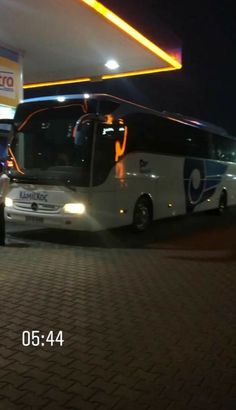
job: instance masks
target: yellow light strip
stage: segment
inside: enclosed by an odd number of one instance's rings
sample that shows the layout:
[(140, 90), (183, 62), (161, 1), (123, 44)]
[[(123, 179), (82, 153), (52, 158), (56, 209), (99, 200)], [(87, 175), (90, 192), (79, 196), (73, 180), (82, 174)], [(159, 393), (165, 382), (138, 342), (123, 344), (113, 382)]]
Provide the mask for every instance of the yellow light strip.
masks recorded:
[(38, 83), (33, 83), (27, 84), (22, 87), (25, 89), (34, 88), (51, 86), (58, 85), (70, 84), (74, 83), (85, 82), (91, 81), (91, 78), (87, 77), (87, 78), (82, 77), (84, 78), (69, 79), (67, 80), (62, 80), (46, 82)]
[(180, 62), (179, 62), (159, 47), (149, 40), (127, 23), (110, 10), (104, 6), (99, 2), (95, 0), (79, 0), (85, 3), (99, 13), (104, 17), (111, 22), (120, 29), (126, 33), (138, 42), (168, 63), (176, 69), (180, 69), (182, 66)]
[[(149, 40), (127, 23), (110, 10), (104, 6), (99, 2), (95, 0), (78, 0), (85, 3), (99, 13), (109, 21), (121, 30), (130, 36), (146, 48), (148, 49), (160, 58), (170, 65), (167, 67), (153, 69), (141, 70), (119, 73), (108, 74), (101, 76), (102, 80), (117, 78), (127, 77), (136, 75), (149, 74), (161, 72), (170, 71), (183, 68), (182, 67), (181, 63), (175, 59), (159, 47), (153, 43)], [(70, 84), (93, 81), (93, 78), (87, 77), (82, 78), (68, 79), (52, 81), (37, 83), (30, 83), (23, 86), (24, 89), (30, 89), (34, 88), (52, 86)]]
[(176, 68), (172, 67), (166, 67), (162, 68), (152, 69), (144, 70), (140, 70), (128, 72), (123, 73), (111, 74), (106, 75), (102, 76), (102, 80), (110, 79), (115, 78), (127, 77), (137, 75), (150, 74), (160, 72), (166, 72), (176, 70)]
[[(172, 67), (165, 67), (161, 68), (144, 70), (140, 70), (128, 72), (114, 74), (110, 74), (104, 75), (100, 78), (103, 80), (115, 78), (119, 78), (132, 76), (139, 75), (149, 74), (161, 72), (166, 72), (176, 70), (176, 68)], [(85, 78), (81, 79), (76, 79), (60, 80), (52, 82), (39, 83), (27, 84), (23, 86), (24, 89), (28, 89), (40, 87), (53, 86), (65, 84), (70, 84), (82, 82), (88, 82), (93, 80), (93, 78)]]

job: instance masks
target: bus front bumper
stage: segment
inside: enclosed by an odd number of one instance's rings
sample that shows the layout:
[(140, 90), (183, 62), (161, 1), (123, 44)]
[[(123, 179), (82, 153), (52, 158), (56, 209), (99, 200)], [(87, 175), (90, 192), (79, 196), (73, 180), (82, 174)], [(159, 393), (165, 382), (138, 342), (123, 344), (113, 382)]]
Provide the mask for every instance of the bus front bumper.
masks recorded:
[(10, 207), (5, 207), (5, 217), (6, 221), (13, 223), (17, 223), (34, 225), (40, 228), (49, 227), (53, 228), (73, 230), (90, 231), (97, 231), (103, 229), (98, 223), (98, 222), (91, 217), (87, 214), (78, 215), (76, 214), (68, 214), (62, 213), (50, 215), (38, 212), (22, 212)]

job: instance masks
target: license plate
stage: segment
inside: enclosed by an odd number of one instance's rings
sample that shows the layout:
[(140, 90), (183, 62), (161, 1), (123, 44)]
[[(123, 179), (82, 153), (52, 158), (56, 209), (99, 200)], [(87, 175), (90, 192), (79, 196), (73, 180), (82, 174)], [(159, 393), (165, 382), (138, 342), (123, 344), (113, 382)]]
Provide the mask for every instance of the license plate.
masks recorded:
[(28, 216), (26, 216), (26, 221), (29, 222), (34, 223), (38, 223), (40, 224), (44, 222), (44, 218), (40, 217)]

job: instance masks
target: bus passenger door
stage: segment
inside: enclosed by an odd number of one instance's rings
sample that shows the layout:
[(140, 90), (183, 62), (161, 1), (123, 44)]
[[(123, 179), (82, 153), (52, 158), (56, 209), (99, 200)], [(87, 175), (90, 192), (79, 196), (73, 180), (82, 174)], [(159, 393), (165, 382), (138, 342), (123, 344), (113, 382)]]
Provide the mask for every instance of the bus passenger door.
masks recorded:
[(126, 137), (125, 132), (126, 129), (123, 124), (119, 122), (119, 119), (106, 122), (98, 122), (97, 127), (93, 164), (93, 199), (95, 206), (97, 217), (105, 227), (112, 227), (120, 225), (119, 205), (120, 201), (119, 191), (120, 179), (121, 175), (117, 174), (119, 167), (122, 167), (122, 159), (125, 149), (125, 142), (124, 137)]

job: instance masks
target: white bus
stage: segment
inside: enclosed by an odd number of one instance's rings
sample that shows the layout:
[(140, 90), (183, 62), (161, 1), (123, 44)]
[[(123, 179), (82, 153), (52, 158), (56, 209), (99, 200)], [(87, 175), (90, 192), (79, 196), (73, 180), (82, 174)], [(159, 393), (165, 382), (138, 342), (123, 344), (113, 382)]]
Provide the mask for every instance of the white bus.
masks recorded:
[(236, 140), (227, 135), (226, 131), (218, 127), (176, 114), (155, 111), (112, 96), (97, 94), (88, 96), (78, 95), (47, 97), (26, 100), (18, 106), (14, 122), (14, 134), (9, 151), (13, 165), (10, 169), (11, 188), (6, 200), (5, 214), (7, 221), (39, 224), (40, 226), (81, 230), (96, 230), (131, 225), (137, 231), (144, 231), (153, 220), (190, 213), (214, 209), (222, 211), (227, 207), (236, 204)]

